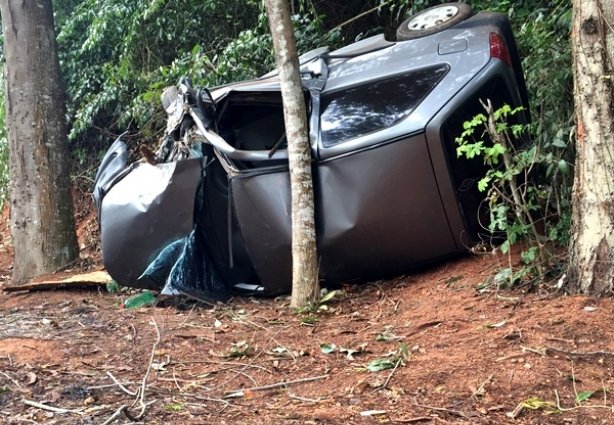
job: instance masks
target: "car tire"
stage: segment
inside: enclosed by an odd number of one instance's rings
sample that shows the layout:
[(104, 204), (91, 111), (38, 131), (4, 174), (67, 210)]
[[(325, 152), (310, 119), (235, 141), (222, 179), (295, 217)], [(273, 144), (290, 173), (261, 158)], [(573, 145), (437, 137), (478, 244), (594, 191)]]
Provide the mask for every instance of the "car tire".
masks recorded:
[(404, 41), (418, 38), (430, 35), (451, 27), (457, 24), (471, 16), (473, 12), (471, 6), (465, 3), (457, 2), (452, 3), (446, 3), (429, 8), (411, 16), (400, 24), (397, 30), (397, 41)]

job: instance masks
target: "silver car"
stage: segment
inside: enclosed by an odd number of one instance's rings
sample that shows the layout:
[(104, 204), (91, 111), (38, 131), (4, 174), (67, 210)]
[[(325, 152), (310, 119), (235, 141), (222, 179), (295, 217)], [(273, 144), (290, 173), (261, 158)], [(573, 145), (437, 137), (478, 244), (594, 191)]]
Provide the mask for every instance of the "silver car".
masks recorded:
[[(480, 239), (479, 206), (484, 195), (477, 190), (477, 181), (485, 172), (482, 162), (456, 158), (455, 138), (463, 131), (463, 123), (482, 111), (479, 100), (490, 99), (494, 105), (528, 106), (525, 83), (508, 16), (498, 13), (473, 13), (465, 3), (451, 3), (433, 7), (408, 19), (399, 28), (395, 42), (378, 35), (333, 51), (327, 48), (316, 49), (300, 57), (312, 152), (321, 279), (327, 284), (395, 275), (415, 266), (465, 252)], [(104, 264), (113, 278), (125, 285), (163, 289), (167, 293), (184, 293), (206, 300), (224, 299), (234, 290), (272, 295), (291, 290), (291, 237), (289, 177), (280, 85), (275, 71), (259, 79), (232, 84), (211, 90), (192, 88), (187, 80), (164, 92), (163, 104), (169, 115), (167, 130), (156, 152), (142, 149), (143, 159), (129, 164), (125, 145), (119, 138), (108, 152), (100, 168), (93, 193), (99, 209)], [(517, 119), (528, 121), (527, 113)]]

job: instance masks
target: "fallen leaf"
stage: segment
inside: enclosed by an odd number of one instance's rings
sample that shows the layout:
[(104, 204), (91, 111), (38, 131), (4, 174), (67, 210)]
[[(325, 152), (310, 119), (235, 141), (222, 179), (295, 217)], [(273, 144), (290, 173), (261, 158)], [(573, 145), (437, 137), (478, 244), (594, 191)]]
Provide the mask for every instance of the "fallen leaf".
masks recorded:
[[(56, 389), (55, 389), (46, 395), (45, 399), (50, 403), (55, 403), (59, 401), (61, 399), (62, 395), (60, 391)], [(1, 390), (0, 392), (1, 394)]]
[(596, 391), (580, 391), (576, 396), (575, 400), (578, 404), (591, 398), (595, 392)]
[(28, 372), (27, 375), (27, 383), (28, 385), (32, 385), (36, 383), (37, 379), (37, 375), (33, 372)]
[(487, 324), (486, 327), (489, 328), (499, 328), (505, 325), (506, 324), (506, 320), (504, 320), (502, 321), (497, 323), (491, 324)]
[(368, 411), (363, 411), (359, 414), (362, 416), (374, 416), (387, 414), (387, 411), (383, 410), (366, 410)]
[(354, 359), (353, 355), (357, 355), (365, 352), (367, 344), (365, 344), (367, 343), (359, 345), (356, 349), (346, 348), (340, 348), (339, 352), (344, 353), (346, 353), (346, 358), (353, 361)]
[(366, 369), (372, 372), (376, 372), (394, 368), (396, 362), (388, 358), (379, 358), (381, 359), (376, 359), (372, 361), (368, 364), (366, 365)]

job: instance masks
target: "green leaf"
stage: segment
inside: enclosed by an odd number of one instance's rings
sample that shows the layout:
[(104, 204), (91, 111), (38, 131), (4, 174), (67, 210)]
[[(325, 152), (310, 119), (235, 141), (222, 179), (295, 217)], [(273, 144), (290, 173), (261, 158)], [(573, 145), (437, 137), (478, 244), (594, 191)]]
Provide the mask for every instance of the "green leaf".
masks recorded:
[(202, 50), (202, 46), (199, 44), (195, 44), (197, 45), (194, 45), (191, 52), (193, 56), (195, 56), (199, 54)]
[(565, 142), (561, 139), (555, 139), (552, 143), (552, 145), (558, 148), (566, 148), (567, 146)]
[(569, 170), (569, 166), (567, 162), (563, 159), (562, 159), (558, 161), (558, 167), (560, 172), (565, 175), (569, 175), (570, 171)]
[(322, 304), (323, 304), (331, 300), (337, 296), (341, 295), (342, 291), (336, 290), (335, 290), (327, 292), (320, 300), (319, 303)]
[(505, 286), (508, 284), (513, 273), (511, 268), (505, 268), (496, 273), (496, 274), (493, 279), (495, 283), (499, 286)]
[(112, 280), (105, 284), (106, 289), (108, 293), (117, 293), (120, 291), (120, 287), (118, 283), (116, 281)]
[(335, 344), (327, 343), (322, 343), (321, 345), (320, 343), (320, 348), (323, 354), (331, 354), (335, 352), (337, 348)]
[(533, 410), (544, 410), (551, 413), (558, 412), (560, 411), (554, 403), (542, 400), (536, 397), (530, 397), (521, 403), (522, 407)]
[(164, 405), (164, 409), (167, 411), (172, 412), (177, 412), (181, 411), (185, 409), (185, 405), (182, 403), (168, 403)]
[(301, 325), (312, 326), (318, 321), (318, 317), (313, 315), (308, 315), (301, 317), (300, 322)]
[(538, 248), (534, 246), (526, 250), (521, 253), (521, 257), (524, 264), (529, 264), (533, 262), (536, 258)]
[(494, 112), (494, 116), (495, 120), (499, 120), (500, 118), (505, 117), (512, 112), (511, 108), (507, 103), (500, 108)]
[(144, 102), (148, 102), (149, 103), (154, 101), (159, 95), (159, 93), (154, 91), (150, 91), (143, 93), (141, 97)]
[(409, 346), (405, 343), (400, 343), (399, 346), (399, 353), (402, 359), (407, 360), (409, 360), (411, 356), (410, 353)]
[(372, 372), (376, 372), (380, 371), (394, 368), (396, 362), (388, 358), (380, 358), (372, 361), (366, 365), (366, 369)]
[(589, 399), (594, 395), (595, 391), (581, 391), (577, 393), (575, 400), (576, 403), (579, 404)]
[(480, 192), (484, 192), (487, 188), (489, 184), (491, 179), (487, 176), (479, 180), (478, 185), (478, 189)]
[(130, 309), (134, 309), (153, 305), (156, 301), (155, 295), (150, 291), (145, 291), (145, 292), (135, 295), (127, 299), (124, 303), (124, 307)]

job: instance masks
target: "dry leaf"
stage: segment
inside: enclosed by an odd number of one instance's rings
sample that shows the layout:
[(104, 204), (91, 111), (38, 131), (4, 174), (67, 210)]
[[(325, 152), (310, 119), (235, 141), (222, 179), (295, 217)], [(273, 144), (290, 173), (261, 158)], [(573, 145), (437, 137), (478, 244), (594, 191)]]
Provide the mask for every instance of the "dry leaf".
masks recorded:
[(33, 372), (28, 372), (27, 375), (27, 383), (28, 385), (32, 385), (36, 383), (37, 379), (37, 375)]

